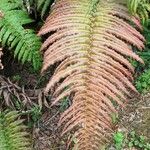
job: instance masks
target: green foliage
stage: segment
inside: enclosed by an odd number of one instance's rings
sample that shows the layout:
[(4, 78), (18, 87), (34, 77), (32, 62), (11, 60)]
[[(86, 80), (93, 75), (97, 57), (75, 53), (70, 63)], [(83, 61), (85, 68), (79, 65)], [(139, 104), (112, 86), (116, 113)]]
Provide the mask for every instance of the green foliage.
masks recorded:
[[(27, 25), (33, 22), (29, 17), (27, 13), (24, 8), (23, 0), (1, 0), (0, 5), (0, 16), (2, 16), (0, 19), (0, 41), (3, 46), (7, 46), (11, 49), (14, 49), (14, 56), (18, 58), (23, 64), (26, 62), (31, 62), (36, 70), (40, 69), (41, 63), (41, 56), (39, 51), (41, 44), (40, 38), (36, 36), (35, 32), (31, 29), (27, 29)], [(14, 111), (12, 112), (0, 112), (0, 150), (29, 150), (30, 143), (26, 137), (28, 133), (24, 132), (25, 128), (22, 124), (22, 120), (17, 120), (19, 114)], [(137, 89), (142, 92), (145, 92), (150, 89), (150, 51), (149, 47), (150, 41), (150, 32), (146, 27), (144, 30), (147, 42), (145, 51), (138, 53), (145, 61), (145, 71), (141, 75), (141, 76), (137, 78), (136, 85)], [(148, 14), (150, 10), (149, 0), (128, 0), (128, 5), (130, 12), (134, 15), (138, 15), (141, 17), (143, 24), (147, 25), (149, 17)], [(53, 1), (54, 0), (25, 0), (26, 7), (30, 10), (31, 5), (35, 3), (37, 11), (40, 13), (42, 18), (48, 12), (49, 8)], [(132, 131), (127, 141), (128, 147), (134, 147), (141, 148), (145, 150), (150, 150), (150, 144), (146, 142), (144, 136), (138, 136)], [(30, 115), (32, 119), (32, 124), (37, 123), (42, 115), (41, 108), (36, 105), (31, 110), (27, 110), (25, 113)], [(125, 138), (124, 134), (120, 132), (114, 133), (114, 138), (115, 146), (116, 150), (122, 150)], [(62, 101), (60, 110), (63, 111), (69, 107), (69, 98), (65, 97)], [(16, 101), (15, 107), (19, 110), (24, 106), (17, 99), (17, 97), (14, 97), (14, 101)], [(112, 114), (112, 121), (115, 125), (118, 121), (118, 117), (116, 114)], [(143, 66), (139, 66), (138, 62), (133, 62), (134, 66), (136, 66), (137, 70), (143, 70)], [(16, 82), (22, 79), (17, 75), (12, 78)], [(72, 140), (74, 143), (78, 143), (76, 138)], [(31, 67), (31, 72), (33, 73)]]
[(136, 73), (135, 74), (135, 85), (137, 89), (140, 93), (145, 93), (149, 91), (150, 89), (150, 20), (149, 20), (146, 25), (143, 26), (143, 34), (146, 40), (145, 41), (145, 48), (144, 50), (139, 52), (138, 50), (134, 48), (137, 54), (143, 59), (144, 63), (144, 65), (138, 62), (133, 60), (134, 59), (129, 59), (129, 60), (131, 63), (135, 68)]
[(140, 135), (140, 136), (135, 133), (137, 132), (133, 131), (129, 133), (127, 137), (125, 137), (124, 133), (120, 132), (115, 133), (113, 137), (114, 141), (114, 145), (116, 150), (121, 150), (125, 148), (133, 148), (133, 147), (138, 149), (145, 150), (150, 150), (150, 143), (147, 142), (144, 136)]
[[(150, 68), (150, 22), (149, 20), (147, 28), (146, 26), (142, 27), (144, 28), (143, 32), (143, 36), (144, 35), (146, 40), (145, 45), (145, 49), (141, 52), (137, 52), (140, 56), (141, 58), (142, 56), (143, 61), (144, 59), (145, 65), (143, 67), (147, 69), (148, 68)], [(138, 63), (137, 65), (139, 65)], [(139, 67), (141, 67), (140, 65)]]
[(12, 78), (12, 81), (16, 81), (14, 82), (19, 81), (21, 80), (21, 77), (18, 73), (16, 76), (15, 74)]
[(24, 2), (25, 8), (26, 8), (28, 12), (33, 11), (34, 8), (34, 12), (35, 10), (37, 14), (37, 11), (40, 15), (42, 19), (48, 12), (49, 12), (51, 4), (55, 1), (53, 0), (25, 0)]
[[(146, 65), (142, 65), (134, 61), (133, 60), (134, 67), (135, 65), (137, 77), (135, 81), (136, 88), (137, 88), (139, 92), (144, 93), (148, 92), (150, 89), (150, 29), (149, 25), (148, 27), (144, 27), (144, 29), (143, 33), (145, 37), (146, 40), (145, 47), (144, 51), (138, 52), (137, 52), (140, 57), (144, 60), (145, 64)], [(149, 24), (150, 26), (150, 23)]]
[(36, 122), (40, 120), (38, 119), (40, 119), (42, 115), (41, 108), (37, 105), (35, 105), (31, 110), (31, 116), (34, 123), (36, 123)]
[(136, 87), (139, 92), (144, 93), (148, 92), (150, 89), (150, 68), (149, 70), (145, 70), (144, 73), (143, 73), (137, 78), (136, 83)]
[(1, 0), (0, 7), (0, 11), (2, 15), (2, 18), (0, 18), (0, 42), (1, 42), (3, 46), (7, 46), (11, 49), (14, 49), (14, 56), (18, 58), (18, 60), (22, 62), (23, 64), (28, 61), (28, 62), (32, 62), (33, 66), (35, 70), (38, 70), (41, 66), (42, 59), (39, 50), (41, 46), (41, 43), (40, 38), (36, 36), (35, 32), (31, 29), (26, 29), (25, 26), (34, 21), (30, 19), (26, 11), (21, 9), (21, 1), (19, 0)]
[(114, 140), (116, 150), (121, 150), (122, 148), (123, 143), (124, 139), (124, 134), (120, 132), (116, 132), (118, 133), (115, 133), (113, 138)]
[(46, 12), (50, 10), (50, 6), (54, 0), (36, 0), (37, 6), (37, 11), (39, 11), (41, 15), (42, 19), (43, 17), (46, 13)]
[(147, 143), (144, 136), (139, 136), (134, 132), (136, 131), (132, 131), (129, 135), (128, 142), (128, 146), (129, 148), (133, 147), (138, 148), (144, 150), (150, 150), (150, 143)]
[(34, 126), (32, 125), (38, 124), (39, 121), (42, 115), (42, 111), (40, 107), (39, 106), (35, 104), (32, 108), (27, 110), (28, 111), (22, 111), (21, 115), (22, 114), (23, 115), (27, 115), (31, 118), (30, 119), (28, 123), (28, 127), (31, 128)]
[(65, 112), (63, 111), (66, 110), (69, 106), (69, 99), (70, 98), (66, 97), (62, 99), (60, 109), (61, 112)]
[(19, 115), (16, 111), (12, 111), (10, 112), (4, 111), (6, 112), (0, 112), (0, 150), (31, 150), (30, 145), (29, 139), (26, 137), (28, 136), (27, 132), (25, 132), (26, 127), (22, 124), (23, 120), (19, 120), (17, 119)]
[(127, 2), (130, 13), (134, 16), (138, 15), (141, 19), (143, 24), (147, 24), (148, 18), (149, 20), (150, 5), (150, 1), (148, 0), (128, 0)]

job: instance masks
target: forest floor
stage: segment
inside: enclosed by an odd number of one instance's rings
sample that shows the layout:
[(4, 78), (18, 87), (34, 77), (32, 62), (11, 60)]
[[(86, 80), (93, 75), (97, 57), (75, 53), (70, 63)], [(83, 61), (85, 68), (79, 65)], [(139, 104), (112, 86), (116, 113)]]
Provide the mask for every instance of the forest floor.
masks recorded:
[[(118, 121), (117, 125), (116, 132), (118, 131), (124, 133), (125, 138), (130, 132), (134, 131), (137, 135), (141, 135), (145, 137), (147, 141), (150, 141), (150, 93), (147, 93), (146, 95), (131, 99), (130, 102), (124, 111), (120, 112), (119, 120)], [(41, 118), (40, 123), (42, 125), (39, 129), (35, 128), (34, 131), (35, 145), (35, 149), (38, 150), (67, 150), (67, 145), (65, 145), (66, 138), (61, 138), (61, 130), (57, 129), (57, 123), (59, 120), (60, 113), (58, 112), (59, 108), (56, 107), (49, 111), (50, 112), (45, 112)], [(113, 141), (112, 142), (108, 149), (111, 150), (116, 150)], [(136, 148), (123, 148), (121, 149), (128, 150), (136, 150)], [(38, 132), (35, 131), (38, 130)]]
[[(16, 62), (11, 62), (10, 59), (11, 65), (4, 64), (6, 69), (0, 72), (0, 97), (4, 97), (5, 101), (1, 104), (1, 108), (5, 108), (16, 109), (23, 112), (28, 112), (23, 117), (27, 120), (27, 124), (30, 126), (30, 130), (32, 134), (33, 146), (35, 150), (69, 150), (69, 138), (71, 137), (71, 133), (69, 133), (64, 137), (61, 136), (61, 128), (58, 128), (57, 124), (59, 120), (60, 115), (63, 110), (68, 107), (68, 103), (64, 101), (63, 106), (60, 104), (52, 108), (48, 108), (48, 104), (50, 103), (50, 97), (44, 97), (42, 93), (42, 88), (44, 87), (45, 83), (49, 78), (50, 71), (46, 76), (42, 77), (36, 73), (32, 72), (32, 68), (31, 70), (29, 66), (25, 69), (20, 66), (16, 65)], [(120, 111), (118, 120), (116, 126), (116, 131), (123, 132), (126, 137), (131, 131), (135, 131), (139, 135), (145, 136), (147, 141), (150, 141), (150, 93), (132, 98), (124, 111)], [(112, 144), (107, 148), (110, 150), (115, 150), (115, 145), (112, 140)], [(38, 114), (36, 113), (36, 109), (32, 109), (32, 107), (37, 105), (37, 103), (40, 107), (39, 111), (38, 109)], [(13, 100), (11, 95), (16, 95), (17, 99), (13, 97)], [(130, 148), (128, 148), (121, 148), (125, 150)], [(32, 110), (34, 111), (27, 111)], [(133, 149), (136, 150), (136, 148)], [(8, 59), (7, 62), (8, 64)]]

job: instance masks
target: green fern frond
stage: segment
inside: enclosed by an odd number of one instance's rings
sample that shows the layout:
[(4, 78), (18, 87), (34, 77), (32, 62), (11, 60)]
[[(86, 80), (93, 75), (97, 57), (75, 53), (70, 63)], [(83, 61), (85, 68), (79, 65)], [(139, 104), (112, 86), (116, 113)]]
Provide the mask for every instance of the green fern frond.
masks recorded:
[(15, 1), (1, 0), (0, 7), (0, 11), (2, 14), (3, 15), (1, 19), (0, 20), (0, 43), (1, 41), (3, 46), (7, 46), (11, 49), (14, 49), (14, 56), (18, 58), (18, 60), (22, 62), (23, 64), (28, 61), (28, 62), (32, 62), (34, 69), (37, 70), (40, 68), (42, 60), (41, 57), (41, 55), (39, 51), (41, 44), (40, 38), (36, 36), (36, 35), (33, 30), (29, 29), (24, 29), (26, 28), (22, 27), (34, 21), (30, 19), (27, 14), (26, 11), (23, 11), (20, 6), (21, 3)]
[(28, 135), (26, 131), (25, 133), (25, 126), (22, 124), (23, 120), (17, 120), (17, 119), (19, 115), (16, 111), (9, 111), (11, 112), (6, 111), (4, 112), (0, 112), (0, 150), (31, 150), (30, 145), (30, 143), (27, 137)]
[(146, 24), (149, 18), (150, 8), (150, 0), (128, 0), (128, 5), (129, 11), (130, 11), (132, 15), (138, 15), (142, 21), (143, 24)]
[(41, 12), (41, 16), (42, 18), (45, 14), (47, 10), (48, 11), (49, 8), (50, 10), (50, 6), (54, 0), (36, 0), (37, 2), (37, 11)]

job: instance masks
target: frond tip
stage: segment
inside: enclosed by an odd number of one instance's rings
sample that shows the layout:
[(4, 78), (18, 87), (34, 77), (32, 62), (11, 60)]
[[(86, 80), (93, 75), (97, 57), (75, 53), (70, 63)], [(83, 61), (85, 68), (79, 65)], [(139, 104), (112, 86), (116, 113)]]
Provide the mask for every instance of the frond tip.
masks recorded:
[[(131, 20), (128, 10), (125, 5), (126, 0), (115, 0), (111, 1), (101, 0), (57, 0), (55, 5), (53, 7), (51, 13), (47, 19), (45, 24), (40, 31), (39, 35), (44, 35), (50, 33), (50, 35), (44, 43), (42, 49), (44, 52), (44, 62), (42, 71), (44, 71), (50, 66), (57, 62), (61, 62), (48, 84), (45, 90), (46, 93), (55, 86), (55, 91), (53, 95), (54, 100), (52, 106), (63, 98), (70, 95), (73, 92), (74, 96), (72, 104), (62, 115), (59, 124), (65, 123), (63, 134), (75, 127), (80, 127), (75, 133), (75, 137), (77, 140), (75, 147), (77, 146), (79, 150), (99, 150), (103, 144), (110, 141), (112, 130), (111, 114), (117, 112), (116, 105), (123, 106), (126, 101), (126, 96), (129, 96), (131, 90), (137, 92), (135, 88), (132, 84), (133, 77), (132, 76), (134, 69), (126, 57), (130, 57), (138, 61), (143, 63), (142, 59), (132, 51), (131, 46), (132, 45), (142, 50), (144, 46), (144, 37), (134, 28), (129, 23)], [(56, 83), (60, 82), (59, 85)]]
[(25, 126), (22, 125), (23, 120), (17, 120), (18, 116), (19, 116), (17, 112), (16, 111), (12, 111), (8, 112), (4, 111), (6, 112), (0, 112), (0, 150), (31, 150), (30, 145), (30, 143), (27, 137), (28, 134), (25, 131)]

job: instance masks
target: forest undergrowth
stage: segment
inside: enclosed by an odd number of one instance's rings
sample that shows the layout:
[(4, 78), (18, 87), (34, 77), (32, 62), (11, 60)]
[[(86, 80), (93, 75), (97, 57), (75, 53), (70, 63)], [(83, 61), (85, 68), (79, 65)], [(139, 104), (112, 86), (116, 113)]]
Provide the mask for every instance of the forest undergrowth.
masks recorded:
[[(61, 126), (57, 126), (63, 112), (72, 106), (74, 93), (64, 97), (54, 106), (50, 105), (53, 101), (53, 92), (56, 90), (54, 86), (50, 92), (45, 94), (45, 86), (55, 74), (55, 70), (59, 71), (60, 62), (56, 62), (45, 71), (45, 73), (41, 72), (42, 60), (43, 54), (38, 53), (37, 51), (42, 44), (42, 42), (49, 38), (48, 35), (44, 35), (42, 38), (36, 35), (45, 22), (45, 20), (49, 14), (51, 6), (55, 6), (55, 2), (52, 0), (36, 0), (36, 5), (34, 0), (10, 0), (9, 3), (16, 3), (9, 8), (4, 5), (9, 0), (2, 0), (0, 7), (0, 48), (0, 68), (0, 129), (1, 131), (5, 130), (1, 124), (6, 121), (8, 115), (8, 127), (11, 123), (14, 113), (9, 116), (8, 112), (16, 111), (19, 115), (14, 119), (19, 118), (22, 122), (16, 123), (19, 127), (14, 132), (22, 128), (20, 124), (22, 123), (26, 126), (25, 131), (21, 134), (26, 136), (26, 132), (29, 133), (28, 136), (30, 140), (30, 144), (26, 142), (26, 150), (27, 150), (27, 146), (30, 145), (29, 149), (38, 150), (72, 150), (72, 147), (78, 143), (77, 139), (73, 137), (77, 127), (66, 134), (62, 136), (63, 126), (66, 126), (64, 121)], [(133, 46), (133, 51), (144, 60), (144, 64), (142, 64), (129, 57), (128, 61), (135, 67), (135, 72), (133, 76), (134, 80), (134, 85), (139, 93), (137, 94), (131, 91), (131, 94), (125, 109), (121, 108), (114, 102), (115, 108), (119, 113), (118, 114), (114, 113), (111, 114), (111, 122), (113, 125), (113, 132), (111, 143), (105, 145), (99, 150), (150, 150), (150, 22), (149, 17), (150, 5), (148, 2), (148, 8), (144, 1), (143, 9), (146, 8), (148, 13), (141, 20), (143, 30), (141, 32), (145, 39), (145, 48), (139, 52), (137, 47)], [(5, 23), (5, 19), (10, 19), (8, 15), (2, 22), (3, 13), (3, 12), (12, 11), (16, 12), (19, 11), (20, 15), (15, 19), (21, 24), (18, 33), (15, 33), (15, 30), (11, 33), (9, 26), (9, 22)], [(12, 149), (2, 148), (3, 146), (2, 136), (0, 134), (0, 150), (14, 150)], [(32, 47), (34, 52), (25, 53), (25, 50)], [(25, 16), (23, 21), (19, 21), (21, 16)], [(62, 79), (57, 83), (57, 87), (59, 87), (61, 80), (65, 81)], [(130, 11), (132, 11), (132, 7), (128, 6)], [(57, 31), (51, 32), (52, 36)], [(26, 43), (29, 38), (33, 39)], [(14, 27), (15, 22), (11, 25)], [(7, 144), (11, 147), (12, 145), (8, 143)], [(46, 49), (42, 50), (46, 53)], [(10, 139), (10, 143), (14, 143)], [(25, 145), (18, 145), (23, 147)], [(137, 14), (141, 13), (136, 11)], [(17, 149), (20, 150), (25, 150), (25, 149)], [(141, 3), (138, 7), (141, 7)], [(15, 51), (12, 51), (13, 47)], [(67, 85), (65, 89), (68, 89)], [(134, 10), (132, 15), (135, 13)], [(44, 56), (45, 60), (46, 56)]]

